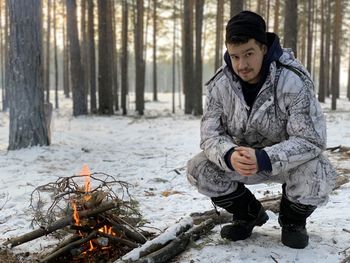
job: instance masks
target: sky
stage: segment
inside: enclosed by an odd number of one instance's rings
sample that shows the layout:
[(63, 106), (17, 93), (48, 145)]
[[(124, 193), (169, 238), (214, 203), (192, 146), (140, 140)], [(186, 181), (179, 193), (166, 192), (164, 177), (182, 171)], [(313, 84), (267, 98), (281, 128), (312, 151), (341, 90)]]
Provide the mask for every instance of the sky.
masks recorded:
[[(72, 117), (71, 101), (60, 94), (60, 110), (54, 110), (51, 129), (52, 133), (52, 145), (45, 147), (35, 147), (14, 151), (7, 151), (9, 121), (7, 112), (0, 112), (0, 247), (6, 239), (32, 231), (31, 224), (33, 213), (29, 206), (31, 193), (37, 187), (46, 183), (56, 181), (57, 177), (71, 176), (78, 173), (86, 163), (92, 172), (103, 172), (132, 184), (130, 192), (139, 203), (141, 213), (147, 222), (146, 226), (158, 233), (175, 226), (181, 219), (185, 221), (192, 212), (201, 212), (214, 209), (207, 197), (201, 195), (187, 182), (185, 169), (187, 161), (199, 151), (199, 127), (200, 117), (184, 116), (181, 111), (174, 115), (171, 111), (171, 94), (159, 94), (160, 101), (146, 103), (145, 117), (127, 116), (92, 116)], [(328, 263), (339, 262), (350, 254), (350, 213), (350, 182), (332, 193), (328, 204), (316, 210), (308, 220), (308, 229), (310, 236), (310, 245), (301, 251), (283, 246), (280, 240), (280, 228), (278, 224), (278, 214), (268, 211), (270, 219), (263, 227), (255, 228), (251, 238), (244, 241), (228, 242), (220, 238), (220, 225), (216, 226), (209, 235), (192, 244), (186, 251), (176, 258), (173, 262), (308, 262)], [(330, 147), (339, 145), (350, 146), (350, 102), (343, 98), (338, 101), (339, 112), (331, 112), (329, 99), (322, 106), (326, 114), (328, 138), (327, 145)], [(11, 249), (15, 253), (31, 253), (23, 262), (34, 262), (36, 253), (48, 252), (58, 241), (50, 236), (39, 238)], [(261, 184), (248, 187), (259, 199), (267, 189), (271, 195), (281, 192), (280, 184)], [(336, 167), (344, 169), (350, 169), (349, 159), (337, 153), (327, 153)], [(151, 94), (146, 94), (146, 101), (152, 98)], [(174, 193), (165, 197), (164, 192)], [(344, 175), (350, 176), (349, 171)]]

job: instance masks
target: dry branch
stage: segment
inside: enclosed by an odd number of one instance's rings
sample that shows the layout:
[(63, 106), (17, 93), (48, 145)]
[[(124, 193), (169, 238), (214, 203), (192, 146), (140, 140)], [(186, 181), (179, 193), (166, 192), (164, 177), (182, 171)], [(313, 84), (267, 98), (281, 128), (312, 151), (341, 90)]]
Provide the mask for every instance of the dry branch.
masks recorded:
[[(4, 245), (10, 245), (10, 247), (18, 246), (19, 245), (37, 238), (48, 234), (52, 232), (65, 227), (71, 224), (72, 224), (73, 218), (72, 219), (72, 214), (71, 214), (67, 216), (66, 217), (59, 220), (46, 227), (43, 227), (30, 232), (18, 237), (12, 238), (5, 242)], [(78, 213), (81, 218), (83, 217), (87, 217), (99, 214), (112, 209), (118, 207), (118, 202), (117, 202), (112, 201), (101, 204), (98, 208), (90, 210), (86, 210), (79, 212)]]
[(63, 254), (70, 251), (70, 250), (83, 244), (91, 240), (97, 236), (97, 232), (96, 231), (92, 231), (87, 237), (79, 239), (79, 240), (72, 242), (61, 248), (52, 253), (40, 261), (40, 263), (44, 263), (56, 258)]

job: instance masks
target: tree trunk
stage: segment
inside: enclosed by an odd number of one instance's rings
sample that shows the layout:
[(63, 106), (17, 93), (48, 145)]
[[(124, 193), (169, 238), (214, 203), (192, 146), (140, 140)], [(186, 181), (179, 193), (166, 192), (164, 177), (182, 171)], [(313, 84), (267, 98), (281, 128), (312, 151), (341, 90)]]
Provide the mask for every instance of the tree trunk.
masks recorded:
[(8, 4), (6, 0), (5, 3), (5, 25), (4, 36), (5, 34), (4, 41), (5, 41), (4, 46), (4, 53), (5, 67), (4, 78), (5, 76), (4, 84), (3, 105), (3, 109), (5, 110), (9, 108), (10, 99), (9, 94), (10, 96), (10, 88), (9, 84), (10, 74), (10, 69), (9, 62), (10, 64), (9, 57), (9, 19)]
[(135, 86), (136, 106), (136, 110), (140, 116), (144, 114), (144, 101), (145, 79), (145, 71), (144, 48), (144, 25), (143, 21), (144, 15), (144, 0), (137, 0), (136, 3), (136, 13), (135, 36), (135, 58), (136, 82)]
[(121, 40), (122, 38), (121, 57), (121, 104), (123, 116), (127, 114), (127, 105), (128, 81), (128, 5), (127, 0), (123, 0), (122, 7), (122, 33)]
[(245, 1), (241, 0), (231, 0), (230, 3), (230, 17), (232, 17), (242, 11), (243, 11), (243, 2)]
[[(157, 101), (158, 100), (157, 91), (157, 43), (156, 39), (157, 41), (156, 35), (157, 37), (157, 0), (153, 0), (153, 101)], [(174, 16), (174, 20), (175, 22), (175, 18)], [(174, 4), (175, 6), (175, 1)]]
[(116, 31), (116, 27), (115, 8), (115, 2), (113, 1), (111, 2), (112, 22), (112, 42), (113, 42), (112, 46), (113, 62), (112, 60), (113, 66), (113, 75), (112, 73), (113, 81), (113, 87), (114, 101), (115, 111), (119, 111), (120, 106), (119, 105), (119, 88), (118, 69), (118, 57), (117, 48)]
[(325, 64), (325, 86), (326, 96), (329, 97), (331, 93), (330, 88), (331, 76), (330, 78), (331, 66), (331, 2), (326, 0), (327, 4), (327, 10), (326, 15), (327, 13), (326, 24), (326, 28), (325, 53), (325, 59), (326, 57)]
[[(62, 31), (63, 39), (62, 37), (63, 43), (63, 70), (62, 68), (63, 76), (63, 89), (65, 97), (68, 98), (70, 97), (70, 83), (69, 64), (69, 45), (67, 35), (66, 25), (64, 22), (62, 25)], [(62, 18), (63, 21), (65, 21), (66, 17), (66, 15), (67, 14), (63, 13)]]
[(53, 6), (53, 21), (54, 39), (54, 56), (55, 74), (55, 108), (57, 109), (59, 108), (58, 91), (58, 66), (57, 47), (57, 34), (56, 9), (56, 5), (57, 5), (56, 1), (54, 1)]
[(202, 62), (202, 32), (203, 18), (204, 0), (196, 0), (196, 7), (195, 5), (196, 10), (195, 25), (196, 25), (195, 32), (196, 37), (195, 41), (196, 45), (195, 58), (195, 79), (194, 83), (195, 89), (194, 96), (195, 100), (194, 109), (194, 114), (195, 116), (202, 115), (203, 113), (202, 98), (202, 67), (203, 69)]
[(7, 0), (10, 20), (10, 36), (9, 55), (11, 69), (10, 76), (10, 84), (11, 88), (10, 99), (10, 121), (9, 144), (9, 150), (13, 150), (36, 145), (49, 145), (48, 127), (47, 126), (44, 111), (44, 96), (42, 84), (42, 80), (43, 74), (41, 64), (41, 41), (40, 2), (35, 0)]
[(216, 33), (215, 52), (215, 60), (214, 71), (218, 70), (218, 69), (222, 64), (222, 59), (223, 39), (223, 15), (222, 15), (224, 11), (224, 1), (222, 0), (218, 0), (217, 3), (216, 25)]
[(307, 49), (307, 69), (311, 74), (312, 60), (312, 53), (313, 35), (313, 4), (314, 0), (308, 0), (308, 21), (307, 25), (308, 31), (307, 29), (308, 34)]
[[(0, 60), (1, 78), (1, 84), (2, 102), (2, 110), (5, 111), (4, 107), (5, 91), (4, 72), (5, 67), (4, 60), (4, 54), (3, 35), (3, 29), (2, 20), (1, 18), (0, 21)], [(2, 18), (2, 6), (0, 3), (0, 17)]]
[(321, 40), (320, 55), (319, 74), (319, 81), (318, 100), (321, 102), (325, 102), (325, 87), (324, 83), (325, 81), (324, 77), (325, 73), (325, 66), (324, 68), (325, 60), (325, 50), (324, 46), (325, 38), (325, 23), (324, 14), (325, 16), (324, 7), (324, 0), (321, 0)]
[(176, 0), (174, 0), (173, 3), (173, 39), (172, 58), (172, 112), (174, 115), (175, 111), (175, 95), (176, 89), (175, 85), (176, 71)]
[(44, 79), (44, 88), (46, 92), (46, 102), (50, 102), (50, 52), (51, 54), (50, 49), (51, 29), (51, 0), (48, 0), (47, 5), (47, 31), (46, 46), (45, 59), (45, 63), (44, 74), (45, 72)]
[(98, 62), (99, 66), (98, 69), (99, 75), (98, 73), (99, 103), (99, 113), (102, 114), (110, 115), (114, 113), (113, 108), (113, 94), (111, 78), (111, 66), (110, 68), (111, 47), (108, 35), (110, 31), (111, 26), (110, 22), (111, 22), (109, 9), (110, 1), (98, 1), (98, 18), (99, 22), (98, 27), (98, 36), (99, 34), (98, 43)]
[(89, 79), (88, 79), (90, 90), (90, 109), (91, 113), (97, 113), (96, 90), (96, 65), (95, 50), (94, 29), (94, 5), (93, 0), (88, 0), (88, 58), (88, 64), (87, 62), (88, 68), (88, 75)]
[(86, 13), (87, 9), (86, 5), (87, 1), (85, 0), (81, 0), (80, 3), (81, 3), (80, 10), (80, 32), (81, 36), (80, 40), (81, 56), (81, 61), (83, 73), (83, 84), (85, 91), (86, 97), (89, 92), (88, 70), (88, 57), (87, 59), (88, 53), (87, 33), (86, 18)]
[(184, 109), (185, 114), (191, 114), (193, 110), (194, 106), (193, 81), (194, 80), (193, 75), (194, 64), (193, 59), (193, 0), (184, 0), (184, 13), (183, 36), (183, 73), (184, 86), (185, 100), (185, 111)]
[(69, 43), (70, 57), (70, 65), (71, 79), (73, 99), (73, 116), (77, 116), (87, 114), (87, 99), (84, 86), (83, 69), (81, 63), (81, 53), (79, 44), (77, 23), (76, 2), (75, 0), (66, 0), (67, 8), (67, 26)]
[[(347, 91), (347, 97), (350, 101), (350, 57), (349, 55), (349, 61), (348, 72), (348, 76)], [(350, 47), (349, 50), (350, 51)], [(350, 54), (350, 52), (348, 53)]]
[(295, 56), (297, 57), (297, 24), (298, 10), (297, 0), (286, 0), (285, 3), (285, 13), (284, 34), (284, 47), (291, 48), (293, 51)]
[(340, 35), (342, 23), (341, 1), (342, 0), (336, 0), (335, 5), (334, 26), (333, 42), (333, 46), (332, 57), (333, 57), (332, 64), (332, 102), (331, 108), (332, 110), (336, 110), (336, 99), (338, 98), (339, 94), (339, 88), (340, 66)]
[(280, 6), (280, 2), (279, 0), (275, 0), (274, 18), (274, 27), (273, 31), (277, 34), (279, 33), (279, 14)]

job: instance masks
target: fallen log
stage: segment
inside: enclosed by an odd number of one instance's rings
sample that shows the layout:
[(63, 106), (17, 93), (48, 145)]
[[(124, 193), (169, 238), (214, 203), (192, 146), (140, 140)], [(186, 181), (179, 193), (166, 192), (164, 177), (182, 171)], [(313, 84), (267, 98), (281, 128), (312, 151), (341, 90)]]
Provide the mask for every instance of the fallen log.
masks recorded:
[[(169, 262), (173, 258), (185, 250), (189, 242), (197, 240), (203, 235), (208, 234), (209, 231), (214, 228), (216, 224), (214, 219), (211, 218), (199, 224), (188, 229), (188, 227), (182, 228), (176, 237), (170, 241), (163, 244), (161, 242), (152, 244), (151, 246), (140, 247), (138, 253), (139, 257), (135, 257), (135, 255), (128, 255), (128, 254), (123, 257), (125, 259), (119, 259), (116, 263), (128, 262), (129, 263), (156, 263)], [(136, 254), (133, 250), (130, 254)]]
[[(37, 238), (48, 234), (72, 224), (73, 219), (71, 214), (61, 219), (54, 222), (48, 226), (37, 229), (31, 232), (25, 234), (21, 236), (12, 238), (2, 244), (6, 246), (14, 247)], [(118, 202), (111, 201), (107, 202), (101, 204), (98, 208), (90, 210), (85, 210), (78, 213), (80, 218), (83, 217), (87, 217), (95, 215), (112, 209), (118, 207)]]

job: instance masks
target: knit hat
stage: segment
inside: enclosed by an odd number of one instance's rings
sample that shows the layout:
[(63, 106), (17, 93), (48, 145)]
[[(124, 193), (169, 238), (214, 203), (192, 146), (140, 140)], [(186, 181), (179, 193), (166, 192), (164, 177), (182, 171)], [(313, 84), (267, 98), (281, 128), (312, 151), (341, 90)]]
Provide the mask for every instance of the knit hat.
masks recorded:
[(231, 38), (235, 36), (245, 36), (253, 38), (258, 41), (264, 44), (268, 43), (267, 42), (266, 35), (266, 24), (263, 18), (259, 15), (253, 12), (249, 11), (242, 11), (236, 15), (231, 18), (228, 22), (226, 28), (226, 43), (230, 43)]

